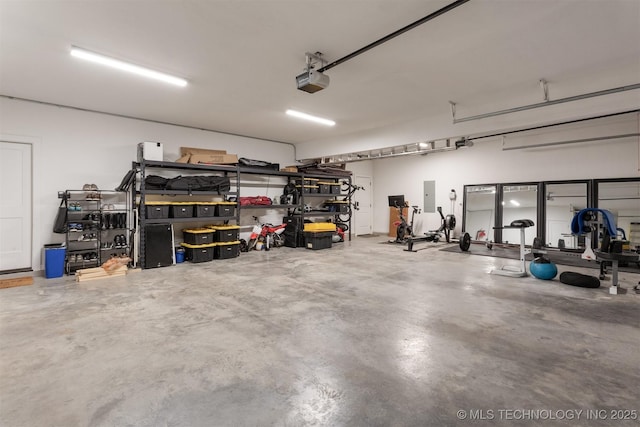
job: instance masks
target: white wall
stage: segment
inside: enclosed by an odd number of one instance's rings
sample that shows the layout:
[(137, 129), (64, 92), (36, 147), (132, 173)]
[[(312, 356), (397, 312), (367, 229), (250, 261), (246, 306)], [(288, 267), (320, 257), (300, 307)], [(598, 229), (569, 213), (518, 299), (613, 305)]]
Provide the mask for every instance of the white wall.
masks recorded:
[(156, 141), (164, 143), (164, 160), (175, 161), (179, 156), (179, 147), (184, 146), (217, 149), (224, 149), (239, 156), (288, 165), (295, 163), (293, 146), (273, 142), (150, 122), (8, 99), (0, 97), (0, 139), (4, 141), (29, 142), (33, 143), (33, 250), (32, 265), (34, 269), (42, 269), (41, 250), (44, 244), (63, 241), (64, 236), (53, 234), (51, 230), (58, 203), (57, 192), (66, 189), (81, 189), (84, 183), (95, 183), (101, 189), (115, 189), (137, 156), (137, 144), (142, 141)]
[[(427, 141), (473, 135), (495, 133), (499, 130), (507, 130), (535, 126), (545, 123), (553, 123), (638, 109), (640, 102), (640, 91), (635, 90), (610, 95), (597, 97), (483, 119), (453, 124), (449, 106), (443, 104), (440, 115), (420, 118), (382, 128), (373, 127), (367, 131), (348, 136), (309, 141), (297, 146), (297, 159), (304, 159), (343, 154)], [(564, 93), (558, 92), (558, 88), (551, 88), (556, 99), (637, 82), (637, 69), (625, 69), (615, 81), (602, 80), (599, 86), (594, 87), (592, 82), (583, 82), (582, 86), (572, 87)], [(535, 103), (530, 99), (508, 105), (490, 105), (494, 101), (488, 98), (485, 105), (477, 107), (474, 111), (467, 111), (464, 105), (457, 105), (457, 118), (462, 118), (477, 114), (486, 113)]]
[[(526, 182), (531, 181), (626, 177), (639, 177), (640, 165), (640, 141), (638, 137), (634, 137), (533, 149), (502, 151), (502, 139), (478, 140), (473, 147), (447, 152), (376, 160), (372, 161), (374, 173), (374, 232), (387, 233), (389, 215), (387, 205), (387, 196), (393, 194), (405, 194), (407, 200), (422, 206), (423, 202), (422, 187), (425, 180), (436, 180), (436, 206), (442, 206), (445, 214), (451, 213), (449, 194), (451, 188), (455, 189), (458, 194), (454, 212), (458, 221), (457, 234), (460, 230), (462, 215), (462, 197), (464, 185), (492, 183)], [(439, 227), (440, 221), (437, 213), (416, 215), (416, 229), (419, 233)], [(563, 140), (572, 139), (572, 133), (558, 132), (551, 128), (536, 136), (527, 137), (528, 144), (543, 140), (550, 141), (557, 137)], [(633, 119), (607, 125), (607, 132), (611, 135), (630, 130), (638, 132), (637, 114)], [(526, 143), (510, 137), (513, 143)], [(583, 129), (579, 128), (575, 134), (583, 134)]]

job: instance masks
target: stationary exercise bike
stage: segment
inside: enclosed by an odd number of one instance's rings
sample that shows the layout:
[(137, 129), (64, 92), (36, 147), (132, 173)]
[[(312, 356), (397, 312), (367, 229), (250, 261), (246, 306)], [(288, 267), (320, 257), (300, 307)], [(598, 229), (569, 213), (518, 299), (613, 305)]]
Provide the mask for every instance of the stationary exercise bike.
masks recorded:
[(394, 225), (396, 225), (396, 243), (404, 243), (408, 239), (415, 237), (413, 230), (414, 218), (416, 213), (420, 214), (420, 209), (416, 206), (411, 206), (412, 210), (411, 218), (411, 222), (407, 223), (406, 219), (403, 214), (403, 207), (409, 207), (405, 205), (401, 206), (396, 204), (396, 208), (398, 209), (399, 217), (399, 221), (394, 222)]

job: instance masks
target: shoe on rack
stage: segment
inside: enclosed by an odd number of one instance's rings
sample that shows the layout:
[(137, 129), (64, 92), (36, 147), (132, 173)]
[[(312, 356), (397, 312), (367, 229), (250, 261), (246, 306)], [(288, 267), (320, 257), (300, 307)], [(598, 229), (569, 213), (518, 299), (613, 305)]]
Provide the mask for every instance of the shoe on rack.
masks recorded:
[(97, 185), (95, 184), (90, 184), (90, 190), (95, 191), (99, 190), (98, 189)]
[(84, 184), (82, 188), (83, 191), (90, 191), (92, 190), (91, 185), (92, 184)]

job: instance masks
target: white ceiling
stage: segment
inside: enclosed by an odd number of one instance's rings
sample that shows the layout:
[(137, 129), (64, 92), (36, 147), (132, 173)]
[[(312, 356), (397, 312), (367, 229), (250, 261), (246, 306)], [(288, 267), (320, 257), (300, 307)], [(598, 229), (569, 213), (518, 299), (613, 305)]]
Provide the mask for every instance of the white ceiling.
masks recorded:
[[(328, 71), (330, 87), (313, 95), (297, 90), (294, 77), (303, 70), (306, 51), (323, 53), (329, 61), (336, 60), (450, 3), (451, 0), (103, 0), (84, 1), (50, 0), (0, 0), (0, 94), (285, 142), (300, 143), (349, 135), (449, 111), (449, 99), (482, 111), (492, 105), (508, 106), (515, 98), (530, 103), (542, 101), (537, 81), (546, 77), (555, 97), (572, 95), (575, 82), (593, 91), (640, 82), (640, 0), (597, 0), (587, 1), (555, 0), (474, 0)], [(72, 58), (69, 54), (71, 44), (187, 78), (190, 84), (183, 89), (120, 73)], [(283, 114), (288, 107), (336, 120), (337, 126), (330, 128), (300, 122)]]

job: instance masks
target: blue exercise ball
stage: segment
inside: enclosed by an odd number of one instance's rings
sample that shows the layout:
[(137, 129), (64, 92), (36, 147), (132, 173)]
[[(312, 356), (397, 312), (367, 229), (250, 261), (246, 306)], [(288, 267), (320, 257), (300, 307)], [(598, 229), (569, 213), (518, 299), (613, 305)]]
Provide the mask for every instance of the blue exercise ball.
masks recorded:
[(543, 258), (535, 258), (530, 264), (529, 268), (532, 275), (537, 278), (543, 280), (551, 280), (557, 275), (558, 271), (556, 265), (547, 259)]

